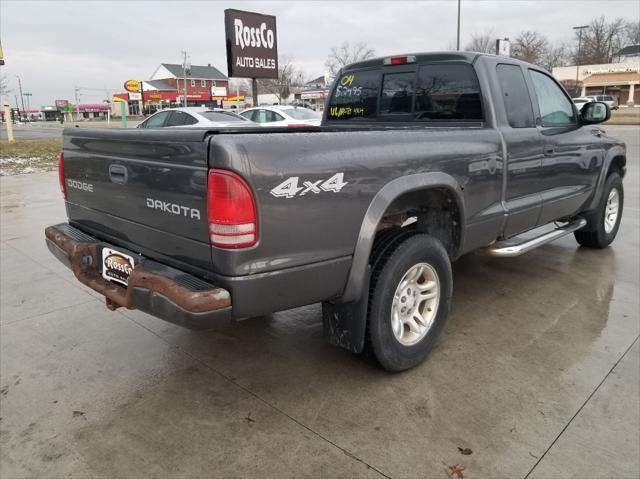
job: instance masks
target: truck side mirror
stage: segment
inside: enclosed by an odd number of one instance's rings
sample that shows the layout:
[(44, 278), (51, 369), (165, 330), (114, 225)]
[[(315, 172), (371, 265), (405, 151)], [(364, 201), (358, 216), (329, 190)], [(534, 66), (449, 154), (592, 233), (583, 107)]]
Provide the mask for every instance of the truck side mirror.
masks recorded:
[(586, 125), (591, 124), (596, 124), (604, 122), (610, 119), (611, 113), (609, 106), (603, 102), (591, 102), (584, 104), (580, 113), (581, 123)]

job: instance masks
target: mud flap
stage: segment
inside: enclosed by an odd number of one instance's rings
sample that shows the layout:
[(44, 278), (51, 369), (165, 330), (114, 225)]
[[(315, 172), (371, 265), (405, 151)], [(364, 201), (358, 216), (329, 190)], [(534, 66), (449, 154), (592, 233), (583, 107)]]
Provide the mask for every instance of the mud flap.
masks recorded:
[(330, 344), (341, 347), (353, 353), (359, 353), (363, 351), (366, 329), (367, 311), (369, 296), (369, 285), (371, 269), (369, 265), (361, 298), (357, 301), (346, 303), (338, 303), (322, 302), (323, 326), (323, 334)]

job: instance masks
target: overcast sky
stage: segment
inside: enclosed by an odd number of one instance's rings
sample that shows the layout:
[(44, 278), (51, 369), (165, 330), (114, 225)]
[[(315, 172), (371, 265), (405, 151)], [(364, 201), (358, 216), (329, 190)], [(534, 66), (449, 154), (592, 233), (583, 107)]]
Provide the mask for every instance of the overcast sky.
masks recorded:
[[(324, 74), (324, 64), (330, 48), (345, 41), (367, 43), (380, 55), (408, 52), (443, 50), (455, 44), (457, 0), (425, 1), (259, 1), (54, 1), (0, 0), (0, 35), (6, 63), (1, 74), (8, 76), (10, 88), (19, 91), (15, 75), (21, 76), (23, 91), (32, 92), (31, 106), (51, 105), (55, 99), (73, 99), (75, 85), (86, 88), (122, 90), (125, 79), (148, 79), (159, 63), (181, 63), (180, 50), (188, 50), (193, 65), (212, 63), (226, 74), (225, 44), (223, 12), (226, 7), (276, 15), (279, 54), (292, 57), (310, 78)], [(472, 33), (492, 29), (498, 37), (515, 37), (522, 29), (536, 30), (555, 42), (573, 40), (572, 26), (588, 23), (593, 17), (604, 15), (610, 19), (617, 17), (638, 21), (640, 14), (637, 0), (486, 0), (462, 0), (462, 45), (469, 39)], [(81, 97), (83, 103), (102, 101), (106, 96), (103, 92), (84, 90)]]

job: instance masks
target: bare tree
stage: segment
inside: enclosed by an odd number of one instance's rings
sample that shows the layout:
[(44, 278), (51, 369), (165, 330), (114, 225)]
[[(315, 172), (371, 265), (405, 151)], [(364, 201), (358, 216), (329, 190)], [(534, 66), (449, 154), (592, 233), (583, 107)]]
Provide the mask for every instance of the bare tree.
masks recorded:
[(331, 48), (329, 55), (325, 63), (325, 65), (331, 74), (335, 74), (343, 67), (352, 63), (368, 59), (374, 57), (375, 53), (374, 49), (370, 48), (363, 42), (352, 44), (348, 42), (344, 42), (338, 47), (335, 46)]
[(465, 46), (465, 51), (470, 51), (484, 53), (495, 53), (495, 45), (496, 39), (493, 30), (488, 30), (482, 33), (476, 33), (472, 34), (471, 39)]
[(537, 32), (533, 31), (524, 31), (517, 36), (511, 46), (511, 55), (515, 58), (535, 64), (541, 65), (544, 58), (550, 47), (548, 40), (543, 36)]
[(260, 89), (265, 92), (275, 94), (280, 104), (289, 97), (291, 93), (291, 86), (304, 85), (305, 75), (294, 63), (292, 58), (288, 57), (282, 57), (278, 59), (278, 79), (265, 79), (259, 80)]
[(2, 75), (1, 77), (0, 75), (0, 100), (5, 95), (9, 95), (13, 90), (8, 87), (8, 79), (6, 75)]
[(624, 40), (625, 46), (634, 45), (640, 45), (640, 21), (630, 21), (625, 24), (625, 35)]
[(570, 48), (564, 43), (554, 45), (548, 44), (548, 45), (539, 64), (541, 66), (550, 72), (556, 67), (565, 66), (570, 62)]
[[(587, 64), (610, 63), (614, 55), (620, 50), (624, 40), (625, 29), (626, 25), (623, 19), (619, 18), (609, 22), (602, 16), (592, 20), (588, 28), (582, 32), (582, 46), (579, 60), (581, 64)], [(577, 50), (573, 59), (577, 59)]]

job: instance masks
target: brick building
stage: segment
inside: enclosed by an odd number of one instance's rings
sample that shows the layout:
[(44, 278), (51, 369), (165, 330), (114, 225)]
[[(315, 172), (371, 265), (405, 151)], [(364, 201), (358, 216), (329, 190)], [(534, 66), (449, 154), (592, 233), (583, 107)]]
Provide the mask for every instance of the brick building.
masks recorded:
[[(119, 93), (114, 96), (127, 102), (126, 108), (127, 114), (140, 114), (142, 101), (144, 95), (145, 113), (151, 113), (161, 109), (179, 106), (183, 106), (184, 89), (186, 75), (186, 93), (188, 106), (194, 106), (221, 107), (223, 100), (227, 95), (229, 78), (219, 70), (209, 64), (205, 66), (193, 65), (185, 75), (181, 64), (161, 63), (148, 80), (143, 80), (142, 85), (143, 89), (142, 93)], [(114, 114), (119, 115), (119, 108), (114, 110)]]

